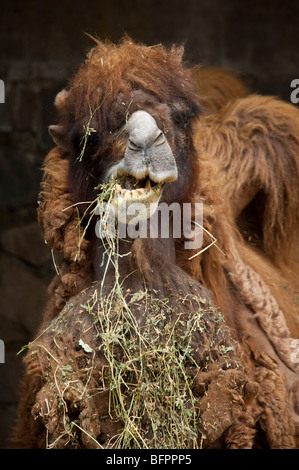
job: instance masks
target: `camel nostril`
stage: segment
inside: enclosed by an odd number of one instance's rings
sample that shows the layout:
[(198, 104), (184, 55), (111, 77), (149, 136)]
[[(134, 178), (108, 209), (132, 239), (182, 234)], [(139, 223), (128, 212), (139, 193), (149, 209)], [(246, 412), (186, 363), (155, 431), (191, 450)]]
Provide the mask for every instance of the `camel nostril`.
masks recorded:
[(165, 141), (165, 137), (163, 133), (164, 132), (160, 132), (160, 134), (158, 136), (154, 141), (152, 145), (154, 146), (158, 146), (163, 144)]
[(147, 143), (134, 142), (131, 137), (129, 138), (128, 142), (128, 146), (131, 150), (136, 151), (145, 151), (152, 146), (158, 146), (162, 145), (165, 141), (165, 137), (163, 133), (161, 131), (157, 137), (153, 136), (152, 139), (148, 139)]
[(135, 144), (130, 138), (128, 142), (128, 146), (131, 150), (135, 151), (139, 151), (143, 148), (142, 147), (136, 144)]

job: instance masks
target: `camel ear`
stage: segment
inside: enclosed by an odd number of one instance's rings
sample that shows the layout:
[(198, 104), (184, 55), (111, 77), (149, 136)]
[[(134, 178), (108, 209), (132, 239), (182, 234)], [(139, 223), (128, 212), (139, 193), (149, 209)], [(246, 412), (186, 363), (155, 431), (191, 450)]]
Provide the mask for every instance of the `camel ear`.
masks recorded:
[(50, 125), (48, 129), (48, 131), (54, 142), (57, 146), (63, 148), (61, 149), (67, 150), (69, 149), (68, 140), (68, 139), (62, 126), (60, 125)]
[(69, 96), (69, 91), (65, 89), (62, 89), (56, 96), (54, 102), (54, 104), (57, 109), (62, 109), (65, 105), (67, 100), (68, 94)]

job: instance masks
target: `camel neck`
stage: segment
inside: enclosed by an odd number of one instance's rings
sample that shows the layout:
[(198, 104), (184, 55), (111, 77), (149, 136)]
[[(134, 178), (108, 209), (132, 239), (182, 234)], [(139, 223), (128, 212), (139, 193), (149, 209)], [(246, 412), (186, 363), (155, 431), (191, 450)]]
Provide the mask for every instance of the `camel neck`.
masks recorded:
[(94, 246), (93, 260), (94, 268), (94, 276), (96, 281), (101, 281), (105, 278), (108, 289), (110, 284), (113, 285), (117, 276), (119, 281), (126, 284), (125, 279), (130, 277), (133, 272), (140, 275), (139, 278), (143, 280), (142, 282), (149, 283), (152, 287), (156, 286), (155, 278), (157, 278), (155, 273), (165, 270), (167, 266), (175, 264), (175, 242), (172, 237), (164, 238), (144, 238), (138, 237), (135, 239), (121, 239), (116, 237), (111, 240), (104, 239), (95, 241)]

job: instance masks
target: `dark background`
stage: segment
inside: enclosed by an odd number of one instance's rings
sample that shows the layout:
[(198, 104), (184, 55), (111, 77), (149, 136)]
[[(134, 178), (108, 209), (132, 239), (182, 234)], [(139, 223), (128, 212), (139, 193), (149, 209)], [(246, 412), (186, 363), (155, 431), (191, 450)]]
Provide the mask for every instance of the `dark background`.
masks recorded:
[(5, 447), (15, 418), (18, 384), (22, 371), (22, 359), (15, 353), (33, 338), (41, 317), (48, 282), (53, 274), (51, 256), (41, 236), (36, 220), (36, 211), (42, 161), (52, 145), (46, 127), (56, 119), (53, 101), (56, 94), (66, 83), (93, 44), (86, 32), (104, 39), (119, 40), (126, 32), (134, 39), (150, 45), (161, 43), (185, 43), (185, 58), (192, 64), (199, 63), (229, 67), (245, 73), (254, 92), (276, 95), (290, 102), (290, 82), (299, 76), (299, 1), (208, 0), (91, 0), (85, 1), (65, 0), (48, 2), (31, 0), (23, 1), (0, 1), (0, 78), (5, 82), (6, 102), (0, 106), (0, 337), (5, 343), (5, 364), (0, 364), (0, 448)]

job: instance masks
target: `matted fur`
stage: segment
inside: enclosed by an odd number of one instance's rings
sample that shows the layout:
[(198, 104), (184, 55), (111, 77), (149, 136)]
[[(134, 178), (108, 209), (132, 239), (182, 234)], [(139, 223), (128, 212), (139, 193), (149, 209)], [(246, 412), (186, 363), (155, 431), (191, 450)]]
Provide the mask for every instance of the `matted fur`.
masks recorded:
[(49, 288), (49, 295), (51, 299), (45, 311), (44, 317), (48, 320), (56, 316), (61, 310), (68, 299), (88, 286), (92, 280), (92, 275), (89, 251), (90, 249), (88, 240), (83, 239), (80, 245), (80, 250), (78, 251), (80, 232), (78, 228), (79, 216), (68, 189), (68, 173), (69, 163), (59, 148), (54, 148), (47, 156), (44, 163), (44, 178), (42, 184), (41, 199), (38, 210), (38, 220), (42, 229), (44, 238), (47, 243), (55, 253), (63, 252), (63, 261), (57, 264), (59, 273), (53, 280)]
[[(227, 104), (218, 112), (217, 116), (204, 116), (196, 126), (195, 132), (199, 155), (203, 151), (209, 153), (218, 164), (223, 181), (223, 191), (230, 204), (234, 218), (239, 218), (240, 229), (246, 228), (246, 224), (252, 223), (248, 236), (255, 236), (255, 241), (260, 243), (263, 252), (276, 261), (289, 261), (294, 252), (294, 245), (297, 241), (299, 213), (298, 203), (299, 161), (298, 155), (299, 143), (299, 112), (295, 107), (271, 97), (251, 95)], [(242, 212), (251, 203), (251, 212), (246, 211), (243, 222)], [(252, 205), (256, 199), (256, 206)]]
[[(30, 407), (27, 400), (22, 402), (22, 420), (19, 420), (15, 445), (19, 447), (39, 448), (47, 445), (51, 448), (97, 448), (113, 445), (112, 437), (121, 433), (123, 424), (116, 414), (110, 402), (108, 375), (108, 362), (101, 349), (103, 339), (99, 333), (99, 318), (103, 321), (96, 302), (92, 302), (92, 307), (88, 312), (85, 307), (90, 301), (98, 288), (92, 287), (71, 299), (56, 319), (42, 329), (36, 341), (32, 344), (25, 360), (28, 375), (31, 379), (27, 390)], [(198, 447), (210, 447), (219, 440), (229, 448), (247, 448), (252, 446), (255, 432), (253, 423), (247, 421), (258, 390), (258, 384), (250, 379), (246, 357), (233, 338), (227, 325), (207, 298), (208, 293), (194, 281), (190, 289), (190, 278), (176, 266), (169, 270), (169, 279), (164, 281), (163, 295), (167, 294), (166, 281), (171, 289), (170, 305), (174, 306), (167, 321), (173, 326), (179, 312), (181, 325), (184, 319), (192, 320), (193, 313), (188, 307), (189, 301), (178, 306), (175, 286), (178, 274), (180, 278), (180, 296), (189, 295), (195, 313), (200, 304), (203, 310), (199, 328), (194, 330), (192, 342), (194, 363), (189, 364), (189, 372), (194, 376), (191, 382), (198, 412), (197, 422), (198, 430)], [(133, 311), (136, 318), (140, 317), (141, 308), (144, 322), (152, 315), (156, 307), (155, 294), (151, 293), (149, 299), (133, 303)], [(140, 425), (139, 433), (152, 439), (148, 414), (145, 409), (143, 419)], [(226, 430), (233, 427), (242, 428), (242, 440), (237, 441), (229, 436), (225, 437)], [(144, 285), (141, 281), (136, 289), (139, 293), (144, 292)], [(88, 345), (90, 355), (83, 349), (80, 344)], [(75, 422), (80, 427), (72, 429), (67, 426)], [(133, 293), (127, 296), (128, 303), (134, 297)], [(201, 304), (191, 298), (203, 299)], [(163, 443), (165, 448), (169, 447), (167, 440)], [(142, 387), (143, 384), (136, 384), (135, 388)], [(124, 387), (124, 396), (128, 393)], [(92, 368), (89, 362), (92, 357)], [(255, 413), (259, 413), (257, 406)]]
[[(259, 446), (284, 448), (295, 446), (294, 422), (298, 422), (296, 395), (298, 383), (295, 365), (290, 363), (287, 346), (299, 334), (297, 288), (294, 280), (296, 273), (291, 262), (298, 210), (298, 111), (275, 99), (252, 96), (232, 101), (211, 115), (200, 115), (201, 98), (193, 90), (191, 73), (182, 65), (182, 48), (147, 47), (126, 39), (119, 45), (98, 42), (68, 87), (56, 100), (62, 132), (62, 147), (52, 150), (46, 159), (39, 218), (47, 244), (64, 255), (60, 274), (53, 282), (49, 301), (41, 331), (48, 327), (68, 300), (96, 281), (95, 266), (98, 260), (91, 228), (78, 253), (78, 214), (84, 214), (84, 206), (76, 204), (92, 200), (97, 175), (122, 156), (126, 144), (123, 136), (117, 134), (125, 119), (137, 109), (144, 109), (154, 116), (167, 138), (176, 158), (186, 158), (180, 169), (179, 182), (172, 185), (166, 195), (169, 201), (204, 202), (204, 247), (211, 243), (211, 233), (218, 243), (200, 254), (183, 248), (184, 239), (166, 242), (136, 239), (132, 246), (131, 264), (136, 270), (129, 280), (133, 291), (141, 280), (152, 289), (160, 279), (159, 289), (168, 280), (179, 290), (185, 281), (176, 269), (181, 269), (212, 292), (216, 306), (220, 308), (234, 340), (238, 341), (248, 363), (247, 376), (260, 385), (258, 395), (253, 394), (242, 416), (238, 415), (225, 426), (216, 423), (223, 435), (210, 434), (207, 445), (239, 448)], [(38, 376), (43, 377), (43, 361), (33, 369), (27, 356), (28, 367), (20, 405), (20, 415), (15, 440), (20, 446), (26, 424), (31, 422), (41, 385)], [(254, 233), (245, 236), (244, 214), (260, 190), (265, 196), (260, 200), (261, 218), (253, 220)], [(77, 161), (84, 128), (88, 122), (94, 131), (88, 143), (84, 167)], [(43, 446), (36, 436), (45, 426), (36, 421), (28, 433), (24, 447)], [(225, 393), (215, 385), (213, 393), (224, 407), (234, 407), (232, 396)], [(258, 246), (253, 247), (241, 238), (256, 234)], [(51, 337), (46, 339), (45, 347), (52, 349)], [(283, 351), (279, 351), (279, 337), (283, 338)], [(71, 311), (74, 319), (78, 313), (76, 309)], [(203, 398), (201, 407), (208, 412)]]
[(200, 97), (201, 105), (207, 115), (217, 112), (228, 103), (240, 98), (246, 97), (250, 94), (250, 90), (241, 79), (238, 73), (218, 67), (210, 67), (197, 65), (191, 69), (191, 74), (195, 87), (196, 91)]

